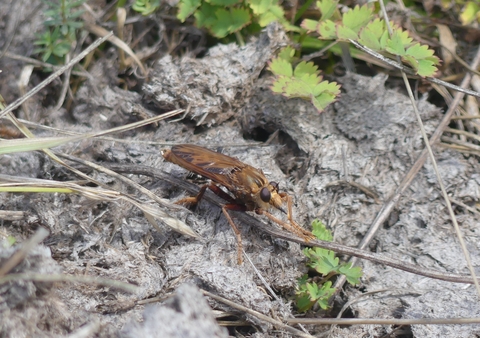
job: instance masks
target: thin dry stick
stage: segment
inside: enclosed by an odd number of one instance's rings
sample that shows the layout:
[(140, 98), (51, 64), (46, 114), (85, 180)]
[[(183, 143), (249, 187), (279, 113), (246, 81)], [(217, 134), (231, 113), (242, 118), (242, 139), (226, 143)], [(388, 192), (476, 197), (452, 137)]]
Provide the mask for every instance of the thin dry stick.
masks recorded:
[(328, 325), (336, 324), (341, 325), (370, 325), (374, 324), (381, 325), (447, 325), (456, 324), (460, 325), (469, 324), (480, 324), (480, 318), (445, 318), (444, 319), (438, 318), (410, 319), (377, 319), (355, 318), (306, 318), (286, 319), (285, 322), (292, 324)]
[[(350, 39), (349, 41), (358, 48), (362, 50), (380, 60), (408, 74), (412, 75), (416, 75), (413, 70), (378, 53), (360, 44), (356, 41)], [(429, 77), (424, 78), (428, 81), (441, 85), (459, 92), (462, 92), (476, 97), (480, 97), (480, 93), (469, 89), (460, 87), (453, 84), (438, 79)], [(470, 74), (465, 75), (469, 76)]]
[(204, 295), (216, 300), (229, 306), (249, 314), (258, 318), (259, 319), (269, 323), (273, 325), (278, 328), (281, 328), (287, 331), (300, 337), (313, 338), (313, 335), (303, 333), (303, 332), (283, 323), (256, 311), (233, 302), (229, 300), (204, 290), (202, 290)]
[[(416, 175), (423, 166), (428, 156), (428, 150), (424, 149), (419, 157), (391, 197), (386, 202), (380, 211), (362, 240), (359, 244), (357, 248), (362, 249), (366, 248), (375, 235), (376, 232), (387, 219), (395, 205), (397, 204), (401, 196), (410, 185)], [(438, 142), (443, 132), (448, 125), (458, 105), (465, 95), (463, 92), (459, 91), (456, 94), (448, 110), (445, 114), (442, 120), (433, 134), (430, 139), (430, 144), (434, 144)], [(476, 69), (480, 63), (480, 46), (475, 57), (471, 64), (471, 67)], [(473, 75), (467, 73), (460, 86), (463, 88), (467, 88)], [(339, 291), (347, 279), (342, 275), (336, 282), (334, 288), (335, 286)], [(357, 258), (353, 257), (350, 261), (354, 266), (357, 262)]]

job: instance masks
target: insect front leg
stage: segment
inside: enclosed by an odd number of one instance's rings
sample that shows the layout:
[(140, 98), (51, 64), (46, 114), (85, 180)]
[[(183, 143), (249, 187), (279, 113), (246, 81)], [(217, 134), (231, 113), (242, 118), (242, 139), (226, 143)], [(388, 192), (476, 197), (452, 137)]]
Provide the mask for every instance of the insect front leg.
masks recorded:
[(296, 234), (298, 236), (304, 238), (305, 242), (315, 238), (315, 236), (310, 232), (306, 230), (293, 220), (293, 214), (292, 205), (293, 205), (291, 196), (284, 192), (278, 194), (282, 197), (282, 201), (286, 202), (287, 206), (287, 217), (290, 224), (287, 223), (277, 218), (270, 213), (261, 209), (259, 210), (271, 220), (276, 223), (282, 226), (286, 230)]

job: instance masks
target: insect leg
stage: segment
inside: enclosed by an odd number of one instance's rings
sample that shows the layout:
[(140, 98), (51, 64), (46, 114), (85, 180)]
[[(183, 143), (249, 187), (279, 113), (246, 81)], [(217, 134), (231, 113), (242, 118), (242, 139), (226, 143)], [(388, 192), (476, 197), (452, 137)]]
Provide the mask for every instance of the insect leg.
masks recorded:
[(219, 187), (212, 183), (210, 183), (202, 186), (197, 196), (193, 197), (188, 197), (180, 200), (175, 203), (180, 204), (191, 204), (195, 205), (200, 201), (204, 194), (207, 188), (223, 199), (230, 203), (223, 206), (222, 211), (234, 232), (236, 237), (237, 243), (237, 247), (238, 263), (240, 266), (243, 262), (242, 254), (243, 248), (241, 234), (237, 227), (233, 221), (227, 210), (243, 211), (247, 210), (246, 206), (242, 205), (236, 203), (235, 199), (224, 191)]
[(187, 197), (180, 200), (175, 203), (178, 204), (185, 204), (196, 205), (202, 199), (205, 192), (207, 188), (223, 199), (229, 202), (230, 203), (235, 203), (235, 201), (232, 197), (217, 186), (213, 183), (209, 183), (202, 186), (197, 196), (193, 197)]
[(246, 207), (242, 205), (234, 204), (227, 204), (222, 207), (222, 211), (233, 230), (235, 234), (237, 241), (237, 247), (238, 263), (240, 266), (243, 262), (243, 252), (242, 254), (243, 248), (241, 234), (237, 227), (233, 221), (227, 210), (246, 211)]

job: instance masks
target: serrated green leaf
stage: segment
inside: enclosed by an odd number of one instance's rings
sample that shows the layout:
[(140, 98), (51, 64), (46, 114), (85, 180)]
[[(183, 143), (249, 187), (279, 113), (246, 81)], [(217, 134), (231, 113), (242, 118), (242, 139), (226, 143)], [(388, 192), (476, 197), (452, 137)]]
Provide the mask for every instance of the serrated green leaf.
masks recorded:
[(363, 275), (362, 269), (359, 267), (352, 267), (351, 263), (346, 263), (341, 265), (338, 270), (341, 274), (345, 275), (348, 282), (352, 285), (356, 285), (360, 283), (360, 279)]
[(215, 11), (215, 15), (217, 19), (211, 26), (211, 30), (214, 36), (218, 38), (222, 38), (232, 33), (236, 32), (240, 30), (251, 22), (250, 12), (246, 9), (240, 8), (231, 8), (230, 10), (226, 10), (222, 8)]
[(328, 280), (322, 287), (320, 291), (321, 295), (317, 301), (318, 305), (324, 310), (328, 309), (328, 302), (331, 296), (335, 293), (336, 289), (331, 287), (332, 283)]
[(312, 223), (312, 232), (315, 236), (317, 238), (320, 240), (327, 241), (332, 241), (333, 239), (332, 233), (326, 227), (322, 222), (318, 220), (314, 220)]
[(407, 49), (406, 51), (406, 55), (409, 55), (417, 59), (425, 59), (425, 58), (433, 56), (434, 52), (434, 51), (429, 49), (427, 45), (421, 45), (417, 43)]
[(359, 38), (358, 42), (367, 47), (371, 49), (379, 52), (382, 48), (380, 41), (380, 39), (385, 31), (384, 21), (379, 19), (375, 19), (375, 20), (367, 24), (365, 28), (360, 30)]
[(470, 1), (465, 4), (465, 5), (459, 17), (460, 21), (461, 21), (462, 25), (467, 25), (471, 24), (475, 20), (476, 20), (477, 16), (480, 11), (480, 6), (478, 2), (479, 1)]
[(260, 15), (267, 12), (271, 6), (272, 4), (272, 0), (250, 0), (248, 3), (248, 4), (252, 10), (255, 15)]
[[(281, 50), (278, 54), (278, 58), (285, 60), (290, 63), (291, 63), (294, 58), (295, 53), (295, 49), (293, 47), (289, 46), (287, 46), (287, 47)], [(292, 68), (291, 64), (290, 66), (290, 70)], [(293, 74), (293, 72), (289, 73), (292, 74)], [(286, 76), (290, 76), (292, 75), (288, 75)]]
[(436, 73), (438, 69), (434, 65), (430, 60), (426, 59), (422, 60), (419, 60), (418, 71), (417, 70), (418, 75), (425, 77), (432, 76)]
[(401, 42), (405, 48), (411, 44), (413, 40), (409, 35), (407, 31), (403, 31), (402, 29), (398, 27), (393, 23), (391, 23), (393, 31), (392, 37), (394, 35), (398, 35), (399, 39), (400, 37)]
[(320, 0), (322, 1), (317, 1), (316, 5), (318, 9), (319, 9), (321, 13), (321, 17), (320, 21), (324, 21), (330, 19), (333, 15), (336, 9), (338, 2), (339, 1), (331, 0)]
[(198, 8), (198, 9), (194, 14), (194, 16), (196, 20), (197, 27), (202, 28), (202, 27), (209, 28), (217, 21), (217, 16), (216, 18), (215, 12), (220, 8), (216, 6), (213, 6), (205, 2)]
[(329, 273), (336, 270), (339, 262), (339, 258), (335, 257), (335, 253), (329, 250), (328, 254), (323, 257), (323, 259), (312, 262), (311, 267), (323, 275), (327, 275)]
[(209, 3), (214, 6), (226, 7), (235, 5), (236, 4), (241, 2), (243, 0), (208, 0), (208, 4)]
[(292, 66), (289, 61), (279, 57), (277, 57), (271, 62), (268, 68), (274, 75), (279, 76), (292, 77), (293, 75), (293, 70)]
[(350, 39), (354, 40), (358, 40), (358, 36), (357, 33), (348, 27), (342, 25), (338, 25), (337, 30), (337, 35), (338, 39), (344, 40), (347, 41)]
[(320, 295), (321, 297), (320, 290), (317, 284), (315, 283), (306, 283), (306, 285), (307, 291), (311, 300), (316, 300)]
[(258, 17), (258, 22), (261, 27), (265, 27), (272, 22), (273, 22), (277, 21), (282, 23), (286, 22), (284, 18), (284, 13), (283, 8), (277, 5), (273, 6), (271, 6), (268, 11), (262, 14)]
[(392, 54), (401, 56), (405, 55), (406, 51), (405, 50), (405, 45), (402, 40), (402, 32), (395, 30), (392, 35), (392, 36), (387, 42), (386, 48), (385, 48), (388, 52)]
[(381, 50), (381, 46), (380, 43), (379, 38), (376, 37), (375, 33), (371, 31), (372, 30), (366, 28), (366, 29), (360, 31), (359, 39), (358, 42), (366, 47), (367, 47), (373, 50), (377, 51)]
[(381, 50), (385, 50), (387, 45), (387, 43), (389, 39), (389, 34), (388, 30), (385, 30), (382, 35), (380, 39), (380, 42)]
[(290, 24), (284, 17), (281, 21), (280, 19), (279, 21), (287, 32), (303, 33), (303, 29), (300, 27), (299, 26)]
[(322, 81), (314, 87), (312, 94), (315, 96), (321, 95), (323, 93), (329, 94), (333, 96), (339, 95), (340, 93), (340, 86), (335, 82)]
[(201, 0), (181, 0), (178, 5), (178, 9), (177, 18), (182, 22), (183, 22), (199, 8), (201, 3)]
[(308, 275), (309, 274), (306, 274), (302, 275), (302, 277), (298, 278), (297, 282), (299, 286), (300, 289), (302, 289), (307, 282), (309, 278)]
[[(294, 72), (294, 76), (298, 78), (302, 78), (305, 75), (317, 75), (318, 71), (318, 66), (316, 66), (313, 62), (309, 62), (301, 61), (295, 68)], [(312, 83), (314, 85), (318, 82), (314, 81), (316, 82)]]
[(424, 59), (429, 61), (434, 65), (439, 65), (440, 63), (440, 59), (436, 56), (430, 56), (432, 57), (427, 57)]
[(361, 28), (365, 27), (373, 18), (373, 12), (372, 8), (368, 5), (361, 6), (356, 5), (353, 10), (350, 10), (343, 15), (342, 20), (343, 26), (347, 27), (351, 30), (357, 35)]
[(288, 85), (288, 84), (291, 80), (289, 77), (281, 76), (274, 81), (272, 86), (271, 89), (274, 93), (278, 93), (283, 95), (286, 96), (285, 91)]
[(309, 32), (316, 32), (318, 28), (319, 24), (319, 22), (315, 20), (308, 19), (304, 19), (301, 24), (302, 29), (303, 28)]
[(334, 22), (330, 20), (325, 20), (318, 25), (318, 32), (320, 36), (321, 39), (336, 39), (337, 37), (337, 33), (336, 26)]
[(419, 61), (415, 58), (411, 56), (407, 55), (403, 55), (405, 56), (402, 56), (402, 61), (406, 63), (417, 72), (418, 70), (419, 65)]
[(296, 302), (297, 307), (300, 312), (305, 312), (311, 309), (315, 302), (313, 302), (311, 301), (309, 296), (305, 293), (306, 294), (297, 295)]
[(323, 93), (319, 95), (313, 98), (312, 97), (312, 102), (315, 107), (320, 113), (323, 112), (326, 107), (334, 102), (336, 98), (336, 96), (328, 93)]

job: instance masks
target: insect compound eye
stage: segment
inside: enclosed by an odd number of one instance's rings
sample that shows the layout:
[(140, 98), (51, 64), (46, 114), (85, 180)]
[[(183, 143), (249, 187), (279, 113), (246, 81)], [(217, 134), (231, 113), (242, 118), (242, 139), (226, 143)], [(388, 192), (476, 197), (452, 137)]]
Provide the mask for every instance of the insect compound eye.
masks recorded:
[(261, 200), (265, 202), (269, 202), (271, 198), (271, 194), (268, 188), (264, 187), (260, 192), (260, 196)]
[(277, 193), (278, 191), (278, 183), (273, 181), (269, 183), (273, 188)]

